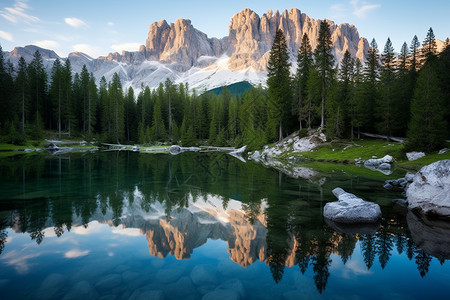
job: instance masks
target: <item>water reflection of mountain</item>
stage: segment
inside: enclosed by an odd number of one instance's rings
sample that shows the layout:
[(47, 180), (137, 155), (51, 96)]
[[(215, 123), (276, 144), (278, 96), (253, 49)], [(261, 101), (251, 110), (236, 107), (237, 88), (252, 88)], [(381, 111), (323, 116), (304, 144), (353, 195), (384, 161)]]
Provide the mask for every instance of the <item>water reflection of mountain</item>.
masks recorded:
[(450, 229), (440, 226), (436, 232), (436, 224), (419, 221), (410, 216), (384, 208), (388, 215), (382, 222), (376, 234), (347, 234), (336, 231), (324, 223), (321, 210), (324, 204), (324, 195), (330, 194), (333, 181), (338, 181), (340, 186), (353, 186), (353, 180), (373, 191), (375, 184), (348, 177), (328, 178), (325, 184), (284, 178), (281, 174), (254, 164), (245, 164), (226, 156), (204, 156), (192, 155), (187, 158), (166, 156), (108, 153), (78, 157), (58, 157), (50, 159), (38, 156), (31, 160), (10, 161), (0, 169), (1, 181), (3, 193), (0, 204), (0, 256), (7, 238), (5, 229), (12, 228), (16, 232), (27, 232), (39, 245), (45, 237), (45, 229), (52, 227), (58, 237), (75, 226), (87, 226), (93, 220), (113, 226), (121, 225), (130, 228), (139, 228), (147, 240), (150, 255), (161, 257), (172, 255), (178, 259), (188, 259), (192, 254), (194, 249), (206, 243), (208, 239), (220, 239), (227, 242), (230, 259), (244, 267), (260, 261), (268, 265), (275, 281), (282, 280), (285, 268), (298, 266), (303, 274), (309, 269), (314, 272), (314, 280), (319, 291), (325, 290), (330, 271), (332, 254), (338, 255), (344, 264), (352, 257), (358, 243), (367, 269), (378, 263), (384, 269), (394, 253), (405, 255), (416, 263), (419, 273), (426, 276), (433, 255), (442, 262), (450, 257), (444, 250), (450, 248), (446, 245), (439, 246), (450, 234)]

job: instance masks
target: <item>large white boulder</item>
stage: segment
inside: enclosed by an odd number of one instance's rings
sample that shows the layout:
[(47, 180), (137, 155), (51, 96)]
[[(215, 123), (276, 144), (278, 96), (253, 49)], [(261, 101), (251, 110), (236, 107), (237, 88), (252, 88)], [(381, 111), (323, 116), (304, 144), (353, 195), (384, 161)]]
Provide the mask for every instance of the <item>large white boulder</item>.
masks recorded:
[(346, 192), (341, 188), (336, 188), (331, 192), (338, 198), (338, 202), (330, 202), (325, 205), (323, 214), (325, 218), (338, 223), (356, 224), (361, 223), (375, 223), (381, 219), (381, 210), (378, 204), (362, 200), (363, 199), (357, 197), (353, 194)]
[(409, 161), (413, 161), (425, 156), (425, 153), (423, 152), (408, 152), (410, 153), (406, 153), (407, 158)]
[(430, 213), (439, 215), (441, 216), (450, 217), (450, 160), (441, 160), (421, 168), (419, 172), (416, 173), (412, 182), (407, 189), (406, 194), (408, 202), (408, 208), (412, 210), (418, 210), (426, 214)]

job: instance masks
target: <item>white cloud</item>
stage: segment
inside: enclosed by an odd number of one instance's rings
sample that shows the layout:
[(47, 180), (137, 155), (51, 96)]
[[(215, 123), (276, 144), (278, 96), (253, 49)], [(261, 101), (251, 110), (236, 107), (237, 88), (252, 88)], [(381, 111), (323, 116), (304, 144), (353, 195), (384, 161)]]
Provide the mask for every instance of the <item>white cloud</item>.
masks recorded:
[(330, 9), (334, 11), (338, 11), (339, 12), (344, 11), (346, 10), (343, 4), (335, 4), (331, 6)]
[(368, 3), (364, 1), (360, 3), (360, 0), (351, 0), (350, 3), (353, 7), (353, 14), (359, 18), (365, 18), (367, 13), (371, 11), (380, 7), (382, 5), (378, 4), (368, 4)]
[(0, 30), (0, 38), (5, 39), (3, 40), (11, 41), (12, 43), (13, 39), (13, 38), (11, 34), (7, 32), (3, 31)]
[(102, 55), (100, 48), (98, 47), (87, 44), (77, 44), (72, 46), (73, 51), (77, 52), (81, 52), (86, 54), (94, 58), (99, 56)]
[(121, 228), (117, 227), (112, 230), (112, 233), (121, 235), (132, 236), (141, 236), (142, 234), (140, 229), (134, 228)]
[(112, 26), (116, 25), (112, 22), (108, 22), (107, 25), (112, 27)]
[(54, 50), (60, 46), (60, 44), (58, 42), (50, 40), (43, 40), (41, 41), (35, 41), (33, 44), (37, 46), (45, 49), (49, 49)]
[(91, 252), (88, 250), (83, 251), (76, 249), (72, 249), (74, 250), (70, 250), (63, 255), (67, 258), (76, 258), (85, 256), (89, 254)]
[(65, 23), (75, 28), (77, 28), (88, 27), (88, 26), (85, 22), (80, 19), (73, 17), (71, 18), (65, 18)]
[(109, 47), (115, 51), (120, 52), (124, 50), (127, 51), (138, 51), (140, 46), (140, 44), (138, 43), (124, 43), (120, 44), (114, 44)]
[(32, 23), (38, 22), (41, 20), (37, 17), (27, 13), (26, 10), (30, 9), (30, 8), (26, 3), (26, 2), (22, 0), (16, 0), (14, 6), (12, 7), (5, 7), (4, 10), (0, 10), (0, 15), (7, 20), (13, 23), (15, 23), (24, 22), (29, 24)]
[(6, 264), (11, 266), (15, 268), (16, 272), (20, 274), (24, 274), (28, 273), (31, 267), (34, 263), (28, 262), (34, 258), (39, 257), (39, 256), (44, 253), (32, 253), (25, 255), (23, 253), (16, 250), (13, 250), (3, 255), (0, 259), (4, 260)]
[(356, 275), (368, 275), (373, 273), (373, 272), (367, 269), (366, 266), (361, 264), (361, 262), (356, 261), (352, 260), (346, 264), (346, 270), (350, 271)]

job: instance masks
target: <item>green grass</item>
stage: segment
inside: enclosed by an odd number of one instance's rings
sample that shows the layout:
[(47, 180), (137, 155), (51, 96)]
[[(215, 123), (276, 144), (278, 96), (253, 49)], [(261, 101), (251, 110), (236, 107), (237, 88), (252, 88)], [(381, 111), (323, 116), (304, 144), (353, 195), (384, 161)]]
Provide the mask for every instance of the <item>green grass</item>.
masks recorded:
[(409, 161), (407, 160), (398, 162), (398, 166), (407, 169), (414, 170), (418, 170), (423, 166), (430, 164), (437, 161), (448, 159), (450, 159), (450, 152), (448, 152), (443, 154), (433, 153), (419, 159), (413, 161)]
[(406, 171), (399, 168), (395, 168), (393, 173), (389, 175), (386, 175), (380, 172), (371, 170), (362, 166), (358, 166), (354, 164), (349, 164), (335, 163), (315, 161), (308, 162), (302, 163), (302, 166), (309, 167), (319, 172), (323, 173), (328, 174), (336, 172), (343, 172), (353, 176), (355, 176), (375, 179), (382, 180), (391, 179), (395, 179), (404, 176)]
[(376, 140), (359, 140), (355, 142), (342, 140), (338, 142), (333, 142), (317, 147), (313, 152), (291, 153), (284, 156), (299, 156), (313, 160), (326, 162), (347, 163), (354, 163), (356, 159), (360, 158), (364, 160), (370, 159), (373, 155), (381, 158), (387, 155), (391, 155), (397, 160), (402, 160), (406, 158), (402, 151), (403, 145), (399, 143)]
[(395, 160), (394, 167), (410, 170), (419, 170), (421, 167), (443, 159), (450, 159), (450, 152), (442, 154), (434, 153), (428, 154), (424, 157), (414, 161), (408, 161), (403, 149), (404, 145), (400, 143), (383, 141), (384, 140), (367, 139), (369, 140), (360, 140), (353, 142), (347, 140), (343, 140), (331, 142), (318, 147), (311, 152), (307, 152), (295, 153), (291, 152), (282, 154), (279, 158), (282, 160), (292, 156), (311, 161), (315, 168), (324, 170), (324, 168), (332, 168), (333, 164), (328, 165), (319, 163), (340, 163), (339, 169), (345, 169), (343, 164), (349, 166), (348, 173), (357, 173), (363, 176), (367, 169), (354, 166), (355, 159), (367, 160), (375, 156), (380, 159), (386, 155), (392, 155)]

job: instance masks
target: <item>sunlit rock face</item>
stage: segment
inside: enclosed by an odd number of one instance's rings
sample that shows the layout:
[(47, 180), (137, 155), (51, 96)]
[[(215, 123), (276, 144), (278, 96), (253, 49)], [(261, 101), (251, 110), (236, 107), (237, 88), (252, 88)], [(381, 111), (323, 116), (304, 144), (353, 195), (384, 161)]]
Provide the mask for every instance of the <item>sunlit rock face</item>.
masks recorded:
[(192, 25), (190, 20), (184, 19), (177, 19), (175, 23), (169, 24), (164, 20), (151, 24), (145, 46), (147, 59), (151, 60), (155, 60), (166, 63), (179, 63), (187, 68), (191, 67), (200, 56), (219, 56), (222, 52), (222, 48), (220, 42), (216, 39), (209, 39), (206, 34), (195, 29)]
[[(297, 9), (285, 10), (280, 14), (277, 9), (274, 13), (270, 10), (261, 17), (253, 11), (247, 8), (233, 16), (229, 29), (229, 34), (227, 38), (229, 43), (228, 50), (230, 57), (229, 65), (230, 69), (244, 69), (250, 67), (260, 71), (265, 70), (267, 65), (269, 54), (276, 31), (279, 29), (283, 30), (292, 60), (294, 61), (304, 33), (308, 34), (311, 43), (312, 49), (316, 49), (320, 24), (323, 20), (316, 20), (311, 18)], [(369, 46), (367, 40), (359, 37), (359, 34), (355, 26), (346, 23), (338, 25), (331, 21), (325, 20), (330, 26), (332, 42), (334, 47), (333, 53), (338, 63), (342, 58), (344, 54), (348, 49), (352, 56), (364, 61)]]

